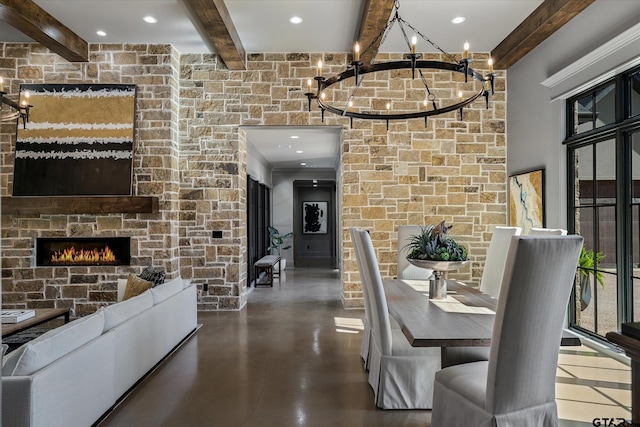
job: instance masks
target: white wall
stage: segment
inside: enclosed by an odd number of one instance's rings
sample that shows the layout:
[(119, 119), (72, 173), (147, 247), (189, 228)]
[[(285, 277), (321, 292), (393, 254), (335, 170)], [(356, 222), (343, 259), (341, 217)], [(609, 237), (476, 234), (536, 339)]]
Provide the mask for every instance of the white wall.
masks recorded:
[(272, 168), (268, 161), (265, 159), (251, 143), (247, 142), (247, 174), (269, 187), (272, 187), (272, 183), (271, 176)]
[[(321, 169), (305, 169), (301, 170), (273, 170), (272, 175), (272, 224), (282, 235), (293, 231), (293, 182), (296, 180), (336, 180), (336, 172), (333, 170)], [(287, 261), (287, 265), (293, 265), (293, 253), (294, 247), (283, 252), (283, 256)], [(293, 245), (293, 239), (288, 239), (285, 243)]]
[(640, 48), (633, 44), (613, 55), (606, 57), (589, 67), (580, 70), (551, 89), (539, 84), (611, 39), (640, 22), (640, 1), (618, 0), (598, 0), (580, 14), (508, 70), (507, 76), (507, 171), (509, 175), (543, 167), (545, 171), (546, 215), (548, 227), (566, 227), (566, 150), (562, 143), (565, 137), (565, 99), (551, 100), (555, 97), (584, 84), (640, 54)]

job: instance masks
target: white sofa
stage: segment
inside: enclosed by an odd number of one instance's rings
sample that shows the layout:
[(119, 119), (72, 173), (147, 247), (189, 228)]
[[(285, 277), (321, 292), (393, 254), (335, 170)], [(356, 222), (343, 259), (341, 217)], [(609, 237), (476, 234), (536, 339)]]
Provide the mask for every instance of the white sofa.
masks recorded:
[(196, 287), (179, 278), (157, 286), (133, 298), (104, 308), (93, 314), (76, 320), (53, 330), (22, 346), (4, 358), (2, 370), (2, 426), (86, 427), (92, 425), (119, 400), (122, 396), (186, 337), (197, 328), (197, 306)]

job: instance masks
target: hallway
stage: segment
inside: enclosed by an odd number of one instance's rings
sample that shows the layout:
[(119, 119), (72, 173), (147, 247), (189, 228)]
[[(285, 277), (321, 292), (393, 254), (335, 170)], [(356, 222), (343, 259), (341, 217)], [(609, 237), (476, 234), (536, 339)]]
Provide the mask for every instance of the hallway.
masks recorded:
[[(203, 326), (183, 347), (140, 384), (133, 392), (100, 426), (233, 427), (288, 427), (293, 426), (334, 427), (398, 427), (429, 426), (431, 411), (385, 411), (375, 408), (371, 389), (359, 355), (363, 311), (342, 309), (340, 282), (337, 271), (307, 268), (287, 269), (273, 287), (259, 287), (250, 293), (248, 306), (240, 312), (199, 312), (198, 317)], [(589, 426), (594, 418), (615, 416), (630, 417), (630, 367), (583, 346), (579, 348), (561, 349), (556, 391), (561, 427)]]

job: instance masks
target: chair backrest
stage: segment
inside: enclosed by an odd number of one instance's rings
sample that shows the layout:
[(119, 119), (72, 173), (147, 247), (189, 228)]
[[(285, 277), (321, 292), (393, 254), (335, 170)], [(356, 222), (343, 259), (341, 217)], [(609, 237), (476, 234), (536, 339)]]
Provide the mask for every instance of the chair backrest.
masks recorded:
[(365, 273), (365, 285), (369, 289), (372, 315), (372, 337), (379, 344), (382, 355), (391, 355), (392, 340), (388, 307), (377, 260), (375, 255), (375, 251), (369, 234), (363, 230), (356, 230), (355, 234), (359, 237), (359, 242), (364, 269), (369, 273)]
[(495, 227), (487, 252), (480, 286), (480, 290), (496, 298), (498, 298), (501, 287), (508, 253), (512, 236), (521, 234), (522, 229), (519, 227)]
[(580, 235), (539, 237), (513, 236), (505, 270), (503, 285), (499, 296), (490, 351), (485, 409), (494, 414), (510, 412), (523, 408), (554, 401), (556, 369), (564, 319), (576, 271), (579, 255), (584, 240)]
[(368, 288), (365, 284), (365, 276), (369, 274), (363, 267), (363, 262), (362, 258), (360, 240), (356, 233), (359, 229), (355, 227), (349, 228), (352, 243), (354, 247), (355, 255), (358, 268), (360, 276), (361, 284), (363, 294), (365, 313), (365, 317), (370, 327), (372, 324), (372, 310), (369, 292)]
[(538, 228), (531, 228), (529, 232), (529, 235), (567, 235), (567, 230), (563, 229)]
[(429, 279), (433, 271), (417, 267), (409, 263), (406, 258), (409, 252), (408, 248), (405, 247), (410, 241), (411, 236), (420, 234), (422, 227), (417, 225), (409, 225), (405, 226), (398, 226), (398, 232), (397, 251), (398, 255), (397, 262), (397, 275), (398, 279), (421, 280)]

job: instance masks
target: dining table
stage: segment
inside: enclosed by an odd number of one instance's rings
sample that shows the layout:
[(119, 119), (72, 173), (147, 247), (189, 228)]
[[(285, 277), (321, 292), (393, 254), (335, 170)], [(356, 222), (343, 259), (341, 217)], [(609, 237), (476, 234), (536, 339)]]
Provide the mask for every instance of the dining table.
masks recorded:
[[(429, 299), (429, 280), (388, 279), (383, 281), (389, 313), (396, 320), (409, 343), (415, 347), (489, 347), (491, 343), (497, 299), (459, 281), (447, 280), (447, 296), (443, 299)], [(565, 329), (562, 335), (561, 346), (580, 346), (581, 342), (578, 336)]]

